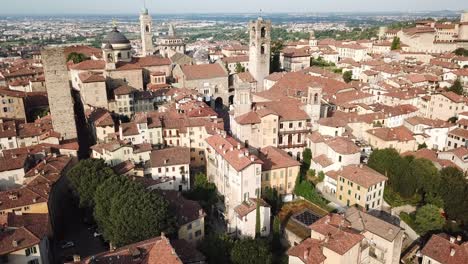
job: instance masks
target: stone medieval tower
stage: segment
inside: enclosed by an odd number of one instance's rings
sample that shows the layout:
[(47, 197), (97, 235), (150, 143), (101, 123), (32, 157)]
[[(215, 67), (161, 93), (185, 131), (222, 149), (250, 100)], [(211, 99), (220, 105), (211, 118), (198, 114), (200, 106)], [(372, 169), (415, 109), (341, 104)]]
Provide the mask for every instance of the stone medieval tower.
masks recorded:
[(249, 24), (250, 35), (249, 54), (249, 64), (248, 69), (251, 74), (257, 82), (257, 91), (263, 91), (263, 84), (264, 78), (270, 74), (270, 63), (271, 41), (271, 21), (265, 21), (261, 16), (255, 21), (251, 21)]
[(142, 53), (144, 56), (154, 54), (153, 35), (152, 30), (153, 26), (152, 19), (148, 12), (148, 8), (144, 8), (140, 16), (141, 39), (142, 45)]
[(52, 120), (53, 129), (60, 134), (64, 140), (77, 138), (77, 133), (74, 110), (74, 106), (69, 79), (66, 63), (66, 60), (63, 47), (49, 47), (41, 50), (42, 59), (44, 66), (44, 72), (50, 109)]

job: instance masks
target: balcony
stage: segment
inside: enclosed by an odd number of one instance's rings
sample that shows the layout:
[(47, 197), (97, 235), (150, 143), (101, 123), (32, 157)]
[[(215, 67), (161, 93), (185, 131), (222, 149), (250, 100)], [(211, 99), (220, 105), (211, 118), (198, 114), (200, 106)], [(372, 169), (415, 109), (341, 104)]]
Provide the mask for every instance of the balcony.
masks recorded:
[(289, 130), (291, 131), (280, 130), (279, 133), (280, 135), (293, 134), (306, 134), (310, 132), (310, 130), (305, 129), (303, 130)]
[(302, 143), (298, 144), (291, 144), (283, 145), (279, 145), (278, 148), (282, 149), (295, 148), (299, 148), (306, 147), (306, 143)]

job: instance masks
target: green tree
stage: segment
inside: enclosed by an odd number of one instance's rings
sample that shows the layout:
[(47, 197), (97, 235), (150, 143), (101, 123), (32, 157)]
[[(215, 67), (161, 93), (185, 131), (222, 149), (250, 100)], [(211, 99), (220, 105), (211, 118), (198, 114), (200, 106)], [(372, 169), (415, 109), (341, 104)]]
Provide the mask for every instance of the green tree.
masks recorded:
[(194, 200), (198, 201), (207, 213), (211, 213), (212, 207), (216, 204), (218, 200), (217, 191), (215, 184), (208, 181), (206, 175), (202, 173), (199, 173), (195, 175), (194, 187), (193, 185), (192, 189), (184, 193), (184, 195), (187, 199)]
[(262, 199), (264, 199), (271, 207), (271, 213), (272, 215), (276, 215), (282, 205), (282, 201), (281, 197), (278, 192), (277, 189), (273, 188), (266, 188), (262, 193)]
[(256, 205), (256, 219), (255, 232), (255, 236), (256, 238), (260, 238), (261, 236), (261, 223), (260, 208), (260, 204), (257, 200)]
[(343, 78), (344, 82), (348, 83), (352, 81), (352, 71), (345, 71), (343, 74)]
[(323, 197), (319, 194), (317, 192), (314, 185), (310, 182), (306, 180), (304, 180), (296, 184), (295, 189), (295, 194), (302, 197), (307, 200), (320, 206), (323, 208), (326, 208), (328, 202), (322, 198)]
[(272, 42), (271, 49), (270, 69), (270, 73), (277, 72), (281, 71), (280, 56), (281, 51), (283, 48), (283, 41), (281, 40), (277, 40)]
[(423, 149), (427, 149), (427, 147), (428, 147), (426, 143), (424, 142), (423, 144), (419, 144), (418, 146), (418, 150)]
[(205, 256), (207, 259), (208, 263), (224, 263), (228, 264), (231, 263), (230, 258), (230, 253), (234, 245), (234, 241), (226, 234), (217, 234), (213, 233), (207, 235), (199, 245), (198, 248)]
[(323, 171), (320, 171), (318, 174), (319, 181), (322, 182), (324, 181), (325, 175)]
[(105, 181), (110, 177), (115, 175), (114, 171), (103, 162), (105, 161), (98, 159), (88, 159), (86, 160), (82, 160), (69, 171), (67, 175), (72, 185), (76, 191), (79, 196), (80, 202), (80, 207), (92, 207), (94, 204), (94, 198), (96, 190), (99, 185)]
[(244, 66), (240, 65), (242, 64), (238, 62), (237, 61), (235, 71), (237, 73), (241, 73), (246, 71), (244, 70), (246, 70)]
[(458, 78), (450, 88), (448, 88), (448, 91), (451, 91), (459, 95), (463, 95), (464, 90), (462, 85), (459, 79)]
[(399, 37), (395, 37), (392, 42), (391, 46), (391, 50), (397, 50), (401, 49), (401, 44), (400, 39)]
[(260, 239), (256, 239), (256, 240), (248, 238), (249, 239), (243, 239), (236, 241), (232, 249), (231, 254), (231, 260), (233, 264), (268, 264), (272, 263), (273, 258), (268, 245), (265, 241)]
[(281, 248), (281, 224), (280, 220), (278, 216), (275, 216), (274, 219), (273, 223), (273, 227), (272, 246), (273, 252), (278, 252)]
[(305, 148), (303, 152), (303, 167), (304, 171), (308, 171), (310, 169), (312, 157), (311, 149), (307, 148)]
[(420, 234), (424, 234), (430, 231), (441, 230), (445, 223), (445, 219), (441, 214), (439, 208), (431, 204), (427, 204), (417, 210), (415, 217), (415, 223), (417, 226), (417, 230)]
[(81, 53), (71, 52), (67, 57), (67, 61), (71, 61), (76, 64), (86, 60), (87, 59), (85, 55)]
[(174, 217), (170, 215), (168, 208), (168, 202), (162, 197), (155, 192), (148, 191), (141, 185), (132, 181), (125, 177), (121, 176), (113, 176), (101, 184), (97, 189), (95, 200), (95, 210), (94, 215), (100, 229), (103, 233), (104, 238), (117, 246), (133, 243), (157, 236), (163, 231), (169, 234), (173, 233), (175, 222)]
[(410, 164), (411, 175), (416, 181), (416, 188), (419, 193), (424, 197), (426, 193), (435, 193), (438, 185), (439, 187), (439, 171), (434, 165), (432, 161), (425, 159), (414, 159)]
[(458, 56), (468, 56), (468, 50), (467, 50), (463, 48), (457, 48), (453, 53), (457, 55)]
[(440, 183), (439, 187), (438, 194), (442, 199), (444, 203), (444, 209), (450, 219), (458, 220), (465, 224), (468, 224), (468, 195), (466, 195), (468, 192), (468, 184), (463, 172), (453, 167), (445, 167), (440, 172)]

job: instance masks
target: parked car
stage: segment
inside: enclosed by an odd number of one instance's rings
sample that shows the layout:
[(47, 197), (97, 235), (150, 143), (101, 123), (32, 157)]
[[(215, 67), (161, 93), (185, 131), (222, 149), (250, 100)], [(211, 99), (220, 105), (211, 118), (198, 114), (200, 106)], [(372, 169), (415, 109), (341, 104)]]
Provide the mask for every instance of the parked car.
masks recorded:
[(63, 249), (71, 248), (75, 246), (74, 242), (70, 241), (65, 241), (59, 246)]
[(102, 234), (96, 231), (96, 233), (95, 231), (93, 235), (95, 236), (93, 237), (97, 237), (102, 236)]

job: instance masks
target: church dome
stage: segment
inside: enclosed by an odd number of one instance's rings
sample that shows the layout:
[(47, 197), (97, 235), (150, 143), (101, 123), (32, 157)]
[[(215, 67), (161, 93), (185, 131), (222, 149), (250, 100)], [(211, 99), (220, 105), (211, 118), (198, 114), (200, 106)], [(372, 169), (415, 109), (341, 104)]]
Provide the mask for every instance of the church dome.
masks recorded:
[(114, 28), (103, 40), (104, 43), (117, 44), (130, 44), (130, 42), (120, 31), (119, 32), (115, 26)]

